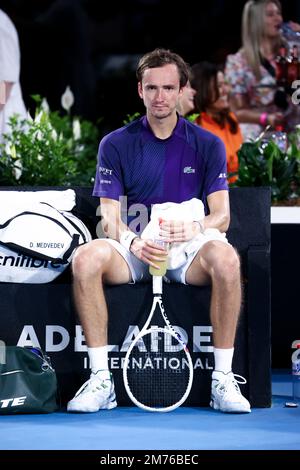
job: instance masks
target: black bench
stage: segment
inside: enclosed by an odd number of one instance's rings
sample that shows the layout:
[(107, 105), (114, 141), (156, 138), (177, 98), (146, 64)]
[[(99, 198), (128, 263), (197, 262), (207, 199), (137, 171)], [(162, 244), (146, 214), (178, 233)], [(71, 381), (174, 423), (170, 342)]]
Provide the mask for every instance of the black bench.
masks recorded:
[[(250, 400), (253, 407), (266, 407), (271, 406), (270, 320), (270, 188), (231, 188), (230, 192), (231, 222), (228, 234), (229, 241), (237, 248), (241, 256), (244, 290), (243, 308), (238, 328), (233, 368), (234, 372), (247, 378), (247, 384), (242, 387), (242, 391)], [(50, 357), (58, 375), (63, 405), (89, 376), (87, 355), (81, 328), (77, 319), (72, 301), (70, 269), (50, 284), (24, 284), (0, 283), (0, 339), (10, 345), (17, 344), (22, 345), (26, 339), (37, 340)], [(208, 406), (210, 391), (210, 378), (213, 365), (212, 334), (209, 317), (210, 287), (200, 288), (175, 284), (164, 286), (164, 301), (172, 323), (186, 329), (195, 368), (193, 388), (185, 406)], [(107, 286), (106, 293), (110, 317), (109, 325), (110, 365), (114, 375), (119, 405), (131, 405), (123, 386), (121, 365), (135, 326), (141, 327), (151, 307), (152, 297), (150, 284)], [(96, 211), (99, 201), (91, 196), (91, 188), (76, 187), (77, 203), (75, 212), (84, 220), (95, 238), (95, 228), (99, 220)], [(16, 189), (26, 190), (65, 189), (61, 188), (12, 188), (2, 187), (1, 190)]]

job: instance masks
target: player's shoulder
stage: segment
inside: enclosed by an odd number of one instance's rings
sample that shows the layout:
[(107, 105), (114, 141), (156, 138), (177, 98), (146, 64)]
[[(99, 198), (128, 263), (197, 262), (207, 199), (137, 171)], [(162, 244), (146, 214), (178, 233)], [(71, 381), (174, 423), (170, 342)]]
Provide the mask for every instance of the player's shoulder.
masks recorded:
[(101, 143), (102, 145), (111, 144), (116, 146), (123, 145), (131, 141), (140, 135), (141, 130), (142, 126), (141, 118), (139, 118), (109, 133), (103, 137)]
[(192, 122), (186, 120), (185, 127), (186, 125), (186, 131), (188, 135), (189, 141), (195, 141), (198, 147), (202, 148), (205, 147), (209, 147), (221, 144), (223, 144), (221, 139), (217, 136), (211, 132)]

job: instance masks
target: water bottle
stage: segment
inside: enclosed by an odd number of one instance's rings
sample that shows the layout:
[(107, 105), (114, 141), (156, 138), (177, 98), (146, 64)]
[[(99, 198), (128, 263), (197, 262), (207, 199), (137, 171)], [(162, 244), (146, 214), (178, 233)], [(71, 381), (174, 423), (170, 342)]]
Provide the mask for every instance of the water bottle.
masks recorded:
[[(155, 264), (160, 268), (158, 269), (157, 269), (151, 266), (149, 266), (149, 271), (152, 276), (163, 276), (166, 274), (167, 268), (167, 258), (163, 257), (161, 261), (155, 261)], [(154, 243), (158, 245), (167, 251), (169, 246), (168, 242), (165, 241), (161, 239), (153, 239)]]
[(300, 406), (300, 344), (299, 342), (296, 346), (297, 349), (293, 352), (292, 357), (292, 394), (293, 400), (292, 400), (295, 405)]
[[(163, 276), (166, 274), (167, 268), (167, 257), (163, 256), (162, 257), (161, 261), (156, 260), (155, 263), (159, 268), (160, 269), (157, 269), (151, 266), (149, 266), (149, 271), (152, 276)], [(153, 242), (158, 245), (165, 250), (168, 251), (169, 245), (170, 244), (160, 237), (159, 233), (160, 229), (160, 226), (164, 220), (161, 218), (158, 219), (158, 224), (156, 228), (156, 232), (154, 237), (153, 238)]]

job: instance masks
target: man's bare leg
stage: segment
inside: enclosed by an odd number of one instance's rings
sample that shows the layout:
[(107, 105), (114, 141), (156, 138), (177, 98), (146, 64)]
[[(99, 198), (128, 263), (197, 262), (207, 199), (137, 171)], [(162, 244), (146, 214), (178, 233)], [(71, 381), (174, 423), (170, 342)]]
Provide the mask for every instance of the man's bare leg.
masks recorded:
[(108, 318), (107, 307), (103, 289), (103, 282), (114, 284), (126, 284), (131, 280), (131, 276), (129, 268), (123, 257), (119, 254), (115, 248), (104, 240), (95, 240), (78, 249), (75, 255), (72, 263), (73, 269), (73, 289), (76, 308), (84, 331), (86, 342), (89, 347), (97, 347), (107, 345), (107, 326)]
[(193, 261), (186, 274), (186, 279), (189, 284), (199, 285), (212, 284), (212, 293), (210, 311), (211, 322), (213, 327), (213, 335), (215, 366), (212, 376), (212, 382), (210, 406), (217, 410), (233, 413), (247, 413), (251, 411), (249, 402), (241, 393), (235, 376), (231, 371), (235, 337), (241, 304), (241, 287), (240, 264), (238, 255), (232, 246), (216, 241), (212, 241), (203, 246)]
[(104, 240), (94, 240), (77, 250), (73, 260), (74, 296), (76, 306), (83, 329), (88, 348), (88, 352), (92, 370), (90, 378), (69, 402), (67, 408), (70, 412), (95, 412), (101, 409), (112, 409), (117, 405), (112, 376), (109, 371), (108, 366), (107, 335), (108, 311), (103, 289), (103, 283), (118, 284), (128, 283), (131, 279), (130, 271), (126, 262), (113, 246)]
[(232, 348), (234, 344), (236, 330), (241, 304), (241, 283), (239, 258), (233, 247), (224, 243), (216, 241), (212, 241), (207, 243), (201, 248), (187, 271), (186, 280), (188, 284), (199, 285), (212, 284), (212, 292), (210, 312), (211, 321), (213, 328), (214, 347), (219, 348)]

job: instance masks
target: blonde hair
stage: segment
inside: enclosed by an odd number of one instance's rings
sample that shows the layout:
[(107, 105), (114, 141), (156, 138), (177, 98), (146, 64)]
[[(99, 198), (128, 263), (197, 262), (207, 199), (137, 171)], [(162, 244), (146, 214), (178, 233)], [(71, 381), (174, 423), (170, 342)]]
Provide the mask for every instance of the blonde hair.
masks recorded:
[[(274, 3), (278, 7), (281, 13), (281, 4), (279, 0), (249, 0), (244, 7), (242, 18), (242, 50), (249, 64), (252, 68), (257, 79), (261, 79), (260, 64), (261, 66), (260, 56), (261, 58), (260, 48), (264, 34), (265, 7), (270, 3)], [(282, 41), (280, 34), (274, 45), (274, 53), (277, 51)]]

